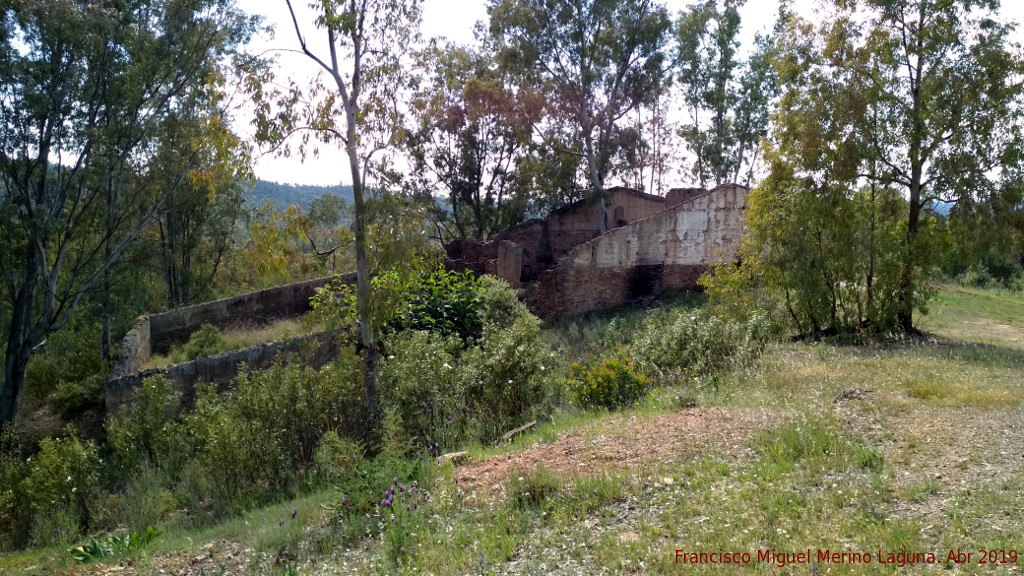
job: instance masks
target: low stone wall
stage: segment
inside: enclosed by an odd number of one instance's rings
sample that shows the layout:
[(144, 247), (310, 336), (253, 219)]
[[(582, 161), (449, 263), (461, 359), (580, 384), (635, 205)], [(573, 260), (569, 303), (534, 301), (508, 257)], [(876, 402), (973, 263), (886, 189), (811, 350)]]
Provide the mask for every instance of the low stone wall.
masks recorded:
[[(173, 345), (185, 343), (203, 324), (211, 324), (222, 330), (240, 327), (257, 327), (279, 320), (301, 316), (310, 310), (310, 299), (325, 285), (333, 280), (334, 276), (281, 286), (149, 316), (141, 316), (122, 340), (106, 385), (106, 401), (108, 412), (124, 404), (144, 378), (157, 374), (166, 374), (187, 400), (193, 397), (196, 382), (211, 382), (221, 385), (234, 381), (240, 364), (245, 363), (254, 369), (269, 367), (279, 353), (285, 354), (282, 359), (294, 358), (318, 368), (338, 352), (337, 345), (325, 345), (325, 335), (321, 334), (253, 347), (159, 369), (140, 371), (153, 354), (166, 354)], [(356, 274), (341, 275), (343, 283), (355, 284)], [(313, 350), (309, 359), (297, 354), (304, 346)]]
[(236, 379), (243, 364), (253, 371), (269, 368), (277, 361), (288, 363), (300, 362), (317, 370), (338, 356), (340, 350), (336, 337), (330, 332), (321, 332), (312, 335), (264, 344), (242, 350), (233, 351), (166, 367), (137, 372), (126, 376), (110, 380), (106, 384), (105, 401), (108, 414), (136, 401), (135, 396), (143, 380), (152, 376), (163, 375), (171, 381), (174, 390), (181, 395), (181, 409), (190, 409), (194, 406), (196, 387), (198, 383), (212, 383), (222, 390), (227, 389)]
[(622, 304), (643, 296), (656, 294), (665, 289), (693, 287), (710, 265), (735, 260), (744, 225), (743, 214), (747, 189), (736, 185), (724, 185), (650, 217), (613, 230), (574, 249), (553, 268), (545, 272), (528, 294), (528, 301), (532, 309), (548, 317), (564, 317)]
[[(334, 277), (326, 277), (308, 281), (290, 284), (157, 314), (150, 317), (151, 353), (163, 354), (168, 352), (173, 345), (186, 342), (192, 334), (204, 324), (211, 324), (222, 330), (244, 326), (256, 326), (265, 325), (277, 320), (300, 316), (309, 310), (309, 299)], [(346, 283), (355, 284), (355, 273), (342, 276)]]

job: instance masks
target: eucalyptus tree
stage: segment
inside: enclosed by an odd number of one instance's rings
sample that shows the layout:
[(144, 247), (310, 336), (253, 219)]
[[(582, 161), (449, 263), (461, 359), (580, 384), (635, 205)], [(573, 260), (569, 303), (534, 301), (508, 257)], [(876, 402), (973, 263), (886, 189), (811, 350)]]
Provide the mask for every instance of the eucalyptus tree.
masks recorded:
[(936, 251), (936, 222), (924, 209), (936, 199), (954, 204), (949, 216), (953, 226), (982, 222), (992, 228), (1013, 223), (1014, 218), (999, 217), (1024, 201), (1020, 175), (1024, 136), (1022, 79), (1024, 70), (1019, 47), (1008, 40), (1014, 26), (998, 21), (996, 2), (969, 0), (869, 0), (859, 3), (836, 0), (833, 13), (819, 26), (794, 17), (781, 37), (774, 60), (783, 86), (768, 152), (771, 172), (747, 202), (750, 233), (744, 251), (744, 269), (783, 297), (795, 324), (802, 330), (857, 329), (913, 329), (913, 313), (928, 301), (927, 277)]
[(178, 165), (179, 171), (157, 180), (146, 176), (161, 168), (155, 162), (163, 130), (188, 102), (207, 100), (217, 85), (210, 80), (258, 24), (225, 0), (96, 2), (91, 0), (6, 0), (0, 3), (0, 243), (0, 272), (9, 311), (6, 334), (3, 388), (0, 392), (0, 423), (14, 421), (30, 357), (44, 348), (50, 335), (64, 327), (85, 294), (151, 225), (170, 194), (184, 185), (201, 162), (200, 144)]
[(999, 20), (997, 0), (867, 0), (857, 3), (836, 1), (836, 14), (816, 31), (811, 25), (791, 26), (786, 48), (779, 56), (781, 76), (787, 90), (781, 101), (776, 132), (786, 160), (808, 178), (818, 178), (829, 165), (851, 178), (860, 178), (901, 191), (907, 202), (895, 322), (904, 330), (913, 330), (913, 310), (924, 302), (926, 294), (922, 280), (931, 251), (922, 235), (926, 206), (936, 199), (954, 204), (959, 211), (1020, 198), (1019, 174), (1024, 141), (1021, 79), (1024, 69), (1019, 46), (1009, 40), (1015, 26)]
[(549, 111), (556, 121), (565, 121), (572, 127), (578, 150), (561, 150), (584, 159), (597, 207), (599, 230), (606, 231), (604, 181), (611, 167), (612, 148), (621, 141), (620, 121), (637, 108), (654, 102), (668, 81), (666, 43), (671, 21), (665, 8), (652, 0), (491, 0), (489, 7), (491, 33), (499, 47), (499, 58), (508, 66), (533, 79), (548, 97)]
[(771, 62), (776, 39), (789, 14), (789, 2), (782, 2), (774, 31), (768, 34), (755, 34), (754, 49), (746, 61), (739, 57), (740, 12), (745, 0), (706, 0), (688, 8), (681, 16), (676, 28), (677, 43), (676, 76), (682, 94), (687, 121), (680, 128), (680, 135), (695, 161), (691, 171), (702, 187), (731, 181), (749, 183), (753, 177), (761, 139), (767, 135), (771, 102), (778, 96), (777, 78)]
[(527, 85), (516, 86), (505, 72), (499, 69), (485, 46), (477, 49), (450, 44), (445, 46), (433, 44), (420, 54), (421, 66), (428, 71), (412, 105), (416, 125), (409, 143), (416, 170), (429, 174), (447, 189), (452, 221), (460, 237), (469, 236), (480, 240), (521, 220), (526, 211), (529, 197), (523, 187), (517, 186), (518, 167), (528, 150), (534, 128), (541, 118), (544, 103), (539, 93)]
[[(377, 376), (380, 348), (371, 282), (370, 243), (368, 232), (367, 180), (375, 176), (386, 179), (390, 174), (387, 160), (404, 138), (402, 97), (412, 86), (410, 54), (417, 41), (421, 12), (420, 0), (324, 0), (310, 5), (315, 14), (313, 30), (319, 36), (315, 43), (308, 42), (300, 16), (290, 0), (285, 0), (301, 53), (321, 69), (328, 82), (317, 80), (309, 86), (300, 87), (293, 81), (287, 90), (278, 91), (271, 89), (272, 72), (252, 75), (251, 90), (257, 109), (257, 139), (276, 144), (283, 153), (290, 153), (289, 137), (302, 132), (299, 152), (304, 155), (310, 150), (310, 134), (323, 144), (342, 146), (348, 160), (348, 173), (353, 185), (354, 237), (357, 278), (356, 297), (359, 335), (363, 356), (365, 400), (373, 429), (377, 419)], [(326, 47), (324, 52), (316, 52), (314, 46)]]

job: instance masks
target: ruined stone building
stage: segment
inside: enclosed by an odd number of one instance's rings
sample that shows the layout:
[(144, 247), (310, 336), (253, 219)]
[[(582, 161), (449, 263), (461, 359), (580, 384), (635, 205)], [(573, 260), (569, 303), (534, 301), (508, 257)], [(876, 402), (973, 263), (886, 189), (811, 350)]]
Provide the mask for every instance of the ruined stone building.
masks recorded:
[[(710, 264), (734, 261), (742, 231), (747, 188), (730, 184), (711, 189), (675, 189), (663, 198), (620, 187), (608, 189), (606, 214), (609, 231), (599, 234), (596, 206), (582, 201), (555, 210), (545, 219), (534, 219), (501, 232), (486, 243), (458, 239), (446, 246), (449, 268), (494, 274), (523, 290), (531, 310), (552, 319), (617, 305), (667, 289), (692, 287)], [(265, 325), (280, 319), (298, 317), (308, 312), (310, 297), (333, 278), (319, 278), (139, 318), (123, 340), (105, 389), (108, 411), (131, 402), (145, 377), (165, 375), (186, 406), (194, 402), (196, 382), (230, 386), (243, 363), (251, 369), (265, 369), (281, 358), (319, 367), (338, 355), (338, 344), (328, 331), (157, 368), (143, 369), (151, 354), (166, 353), (174, 344), (182, 344), (205, 323), (223, 330), (240, 325)], [(355, 274), (348, 274), (342, 281), (355, 283)]]
[(743, 226), (743, 214), (748, 188), (734, 184), (725, 184), (710, 190), (691, 188), (671, 190), (664, 198), (621, 187), (608, 189), (606, 213), (608, 232), (600, 235), (596, 208), (592, 203), (580, 201), (555, 210), (545, 219), (534, 219), (500, 232), (485, 244), (460, 238), (446, 246), (449, 267), (497, 275), (516, 287), (525, 288), (527, 302), (534, 311), (549, 317), (563, 317), (621, 304), (640, 297), (657, 294), (666, 289), (692, 287), (711, 264), (735, 261)]

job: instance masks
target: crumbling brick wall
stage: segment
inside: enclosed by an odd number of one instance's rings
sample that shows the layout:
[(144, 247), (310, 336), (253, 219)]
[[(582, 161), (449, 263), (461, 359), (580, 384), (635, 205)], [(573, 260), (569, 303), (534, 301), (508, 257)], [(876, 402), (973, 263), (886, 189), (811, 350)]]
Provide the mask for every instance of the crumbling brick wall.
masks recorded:
[[(500, 232), (485, 243), (464, 239), (457, 239), (446, 245), (447, 265), (454, 270), (471, 270), (479, 274), (488, 273), (499, 275), (498, 270), (511, 270), (498, 265), (499, 252), (503, 242), (513, 242), (522, 248), (520, 278), (503, 278), (513, 285), (533, 282), (556, 262), (578, 246), (600, 235), (596, 205), (587, 201), (579, 201), (553, 211), (546, 220), (534, 219)], [(621, 187), (607, 189), (606, 218), (609, 228), (615, 228), (653, 215), (666, 207), (666, 199)]]
[(618, 305), (642, 296), (656, 294), (665, 289), (693, 287), (700, 276), (712, 264), (735, 260), (743, 228), (743, 213), (748, 188), (730, 184), (721, 186), (647, 218), (614, 230), (578, 246), (542, 275), (529, 294), (529, 303), (534, 310), (551, 317), (571, 316), (592, 310)]

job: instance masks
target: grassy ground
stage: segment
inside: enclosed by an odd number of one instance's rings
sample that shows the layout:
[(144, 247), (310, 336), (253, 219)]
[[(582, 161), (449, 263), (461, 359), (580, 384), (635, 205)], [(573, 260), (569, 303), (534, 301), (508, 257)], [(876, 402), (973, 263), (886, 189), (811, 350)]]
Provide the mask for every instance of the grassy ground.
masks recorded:
[[(943, 286), (921, 325), (932, 337), (868, 343), (781, 343), (772, 345), (755, 365), (738, 372), (671, 384), (640, 408), (622, 413), (571, 414), (533, 430), (507, 447), (471, 449), (468, 464), (439, 466), (430, 505), (403, 519), (407, 527), (384, 538), (363, 538), (348, 546), (336, 544), (337, 520), (319, 504), (337, 500), (338, 494), (322, 493), (252, 513), (207, 531), (169, 531), (143, 555), (73, 572), (132, 574), (623, 574), (1024, 574), (1024, 296)], [(548, 334), (554, 344), (584, 352), (610, 345), (637, 325), (639, 311), (591, 317)], [(69, 564), (60, 551), (46, 549), (0, 560), (0, 573), (34, 573)], [(692, 553), (713, 553), (750, 554), (750, 564), (680, 565)], [(865, 555), (820, 562), (817, 551)], [(792, 557), (809, 549), (812, 558)]]

